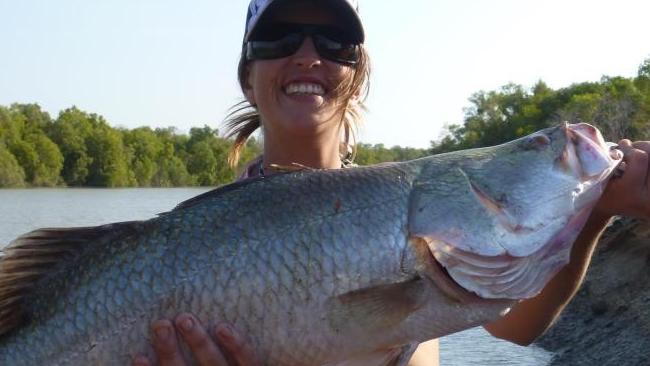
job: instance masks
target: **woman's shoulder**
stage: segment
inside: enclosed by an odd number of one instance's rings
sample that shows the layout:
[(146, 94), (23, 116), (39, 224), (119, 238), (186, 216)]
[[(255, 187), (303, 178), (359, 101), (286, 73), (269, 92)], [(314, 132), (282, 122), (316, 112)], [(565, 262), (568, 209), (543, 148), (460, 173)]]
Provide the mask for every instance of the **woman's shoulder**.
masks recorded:
[(240, 181), (251, 178), (257, 177), (261, 175), (263, 160), (262, 154), (256, 158), (248, 162), (240, 175), (235, 181)]

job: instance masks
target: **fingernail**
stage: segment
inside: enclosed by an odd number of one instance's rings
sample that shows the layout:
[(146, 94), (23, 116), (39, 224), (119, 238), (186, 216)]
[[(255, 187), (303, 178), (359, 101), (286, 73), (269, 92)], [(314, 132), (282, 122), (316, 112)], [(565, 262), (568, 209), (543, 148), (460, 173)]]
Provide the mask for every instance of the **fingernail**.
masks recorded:
[(191, 317), (187, 317), (187, 318), (181, 321), (180, 325), (182, 330), (186, 332), (188, 332), (192, 330), (194, 326), (194, 322), (192, 318)]
[(155, 335), (158, 340), (164, 341), (168, 339), (171, 333), (169, 327), (165, 325), (161, 325), (157, 327), (154, 329)]
[(229, 325), (223, 324), (224, 325), (219, 325), (217, 330), (217, 334), (220, 339), (227, 342), (232, 342), (234, 339), (234, 334), (233, 330)]

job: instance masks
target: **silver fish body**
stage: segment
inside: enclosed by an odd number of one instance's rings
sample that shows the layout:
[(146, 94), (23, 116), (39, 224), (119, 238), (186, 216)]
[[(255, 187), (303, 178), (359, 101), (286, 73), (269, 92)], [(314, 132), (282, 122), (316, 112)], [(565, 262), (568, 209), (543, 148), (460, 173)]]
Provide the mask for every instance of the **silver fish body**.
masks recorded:
[(43, 229), (24, 235), (6, 248), (0, 267), (0, 365), (125, 365), (140, 353), (154, 358), (149, 329), (153, 321), (183, 312), (194, 313), (205, 326), (228, 320), (249, 337), (267, 365), (323, 365), (358, 359), (483, 324), (502, 316), (519, 299), (534, 296), (568, 259), (568, 251), (616, 163), (591, 125), (565, 125), (499, 146), (434, 156), (409, 162), (334, 171), (303, 171), (229, 185), (184, 203), (172, 211), (148, 221), (121, 223), (92, 228)]

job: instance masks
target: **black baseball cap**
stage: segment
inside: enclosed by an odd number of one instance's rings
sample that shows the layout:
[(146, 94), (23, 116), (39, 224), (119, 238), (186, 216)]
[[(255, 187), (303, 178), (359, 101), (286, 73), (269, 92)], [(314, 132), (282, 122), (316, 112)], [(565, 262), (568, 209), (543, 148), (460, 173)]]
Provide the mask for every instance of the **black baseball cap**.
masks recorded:
[[(361, 19), (359, 15), (358, 6), (358, 0), (317, 0), (320, 2), (325, 3), (334, 7), (337, 13), (341, 15), (349, 23), (353, 39), (359, 43), (363, 43), (365, 39), (365, 35)], [(251, 0), (249, 5), (246, 22), (246, 26), (244, 38), (244, 43), (248, 42), (250, 36), (254, 31), (263, 15), (268, 13), (268, 10), (285, 0)]]

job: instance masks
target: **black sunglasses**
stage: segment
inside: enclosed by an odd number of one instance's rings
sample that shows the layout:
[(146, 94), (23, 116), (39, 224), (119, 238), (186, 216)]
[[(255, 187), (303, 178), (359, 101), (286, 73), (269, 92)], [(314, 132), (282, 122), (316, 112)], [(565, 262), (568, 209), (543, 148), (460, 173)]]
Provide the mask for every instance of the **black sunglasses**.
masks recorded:
[(264, 60), (281, 58), (293, 55), (301, 46), (307, 36), (311, 37), (316, 50), (320, 56), (328, 60), (347, 65), (355, 65), (360, 59), (360, 44), (352, 39), (341, 29), (333, 26), (321, 25), (312, 25), (292, 23), (273, 23), (261, 26), (253, 33), (250, 39), (246, 44), (246, 60)]

